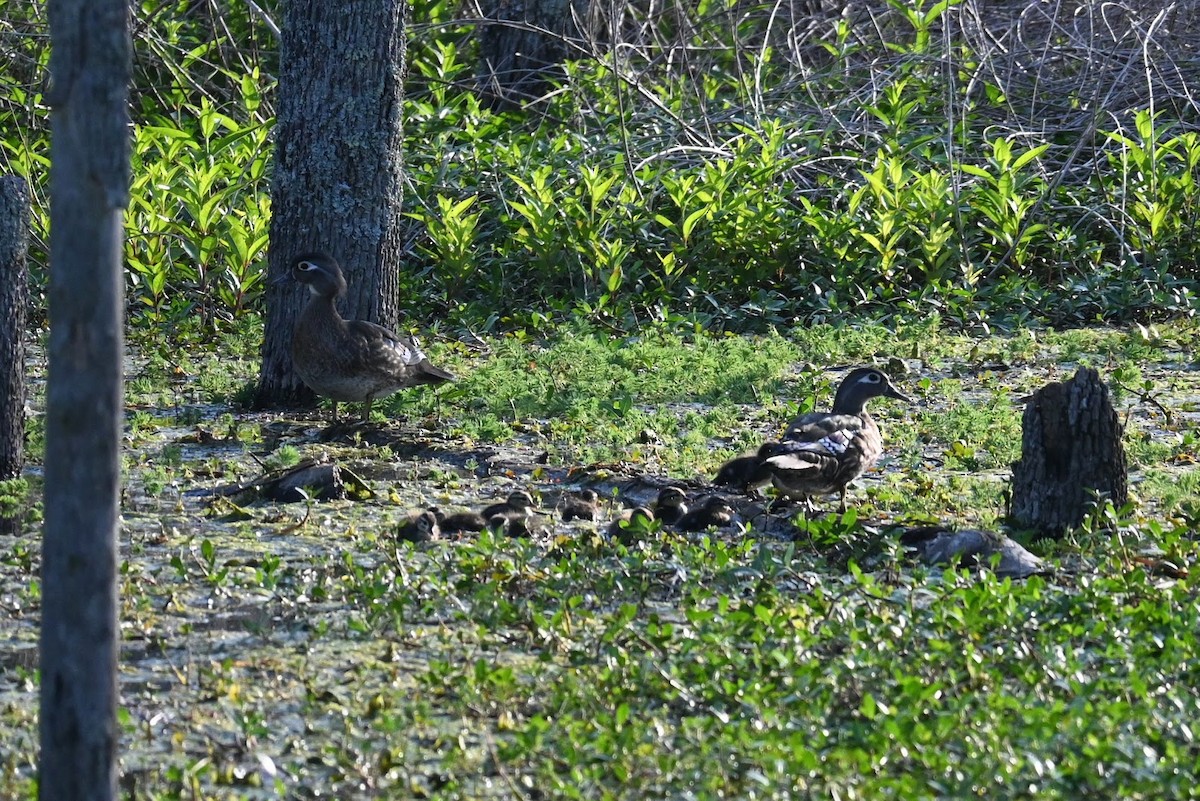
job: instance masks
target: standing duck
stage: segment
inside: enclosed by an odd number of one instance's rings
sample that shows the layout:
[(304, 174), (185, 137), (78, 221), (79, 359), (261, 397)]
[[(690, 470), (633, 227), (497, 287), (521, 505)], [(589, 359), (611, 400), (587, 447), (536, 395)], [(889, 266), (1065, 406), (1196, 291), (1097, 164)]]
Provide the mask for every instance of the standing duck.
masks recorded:
[(304, 383), (317, 394), (334, 400), (333, 416), (336, 421), (338, 401), (363, 402), (363, 420), (368, 421), (373, 400), (393, 393), (400, 389), (425, 384), (436, 384), (456, 379), (452, 374), (431, 364), (414, 339), (366, 321), (343, 319), (337, 309), (337, 300), (346, 290), (346, 283), (340, 267), (333, 257), (321, 252), (311, 252), (296, 256), (290, 268), (290, 278), (308, 287), (313, 296), (298, 319), (292, 341), (292, 356), (295, 370)]
[(841, 512), (846, 511), (845, 494), (847, 485), (875, 463), (882, 452), (882, 437), (877, 425), (865, 408), (867, 402), (874, 397), (888, 397), (911, 403), (910, 399), (898, 390), (886, 374), (876, 368), (860, 367), (851, 371), (841, 383), (836, 393), (832, 411), (826, 413), (814, 412), (799, 416), (788, 427), (781, 442), (765, 445), (763, 465), (770, 473), (773, 484), (783, 495), (808, 501), (810, 496), (835, 493), (839, 495)]

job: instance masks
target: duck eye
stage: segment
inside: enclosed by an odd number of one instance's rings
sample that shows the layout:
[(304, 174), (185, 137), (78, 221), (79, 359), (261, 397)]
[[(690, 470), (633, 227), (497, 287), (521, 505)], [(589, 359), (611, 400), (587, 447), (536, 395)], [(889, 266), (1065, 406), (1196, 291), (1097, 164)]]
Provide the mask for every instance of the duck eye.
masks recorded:
[(865, 380), (870, 383), (878, 383), (882, 380), (880, 374), (876, 372), (866, 374)]
[(299, 270), (308, 271), (315, 271), (319, 269), (316, 265), (311, 262), (307, 261), (302, 261), (298, 263)]

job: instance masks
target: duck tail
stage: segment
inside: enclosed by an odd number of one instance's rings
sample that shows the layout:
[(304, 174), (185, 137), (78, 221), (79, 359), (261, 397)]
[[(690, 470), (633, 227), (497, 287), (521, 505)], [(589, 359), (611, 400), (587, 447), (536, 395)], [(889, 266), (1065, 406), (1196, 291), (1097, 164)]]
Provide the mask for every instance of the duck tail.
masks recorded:
[(456, 381), (457, 377), (453, 374), (445, 370), (434, 365), (427, 360), (423, 360), (418, 365), (420, 377), (427, 383), (435, 384), (439, 383)]

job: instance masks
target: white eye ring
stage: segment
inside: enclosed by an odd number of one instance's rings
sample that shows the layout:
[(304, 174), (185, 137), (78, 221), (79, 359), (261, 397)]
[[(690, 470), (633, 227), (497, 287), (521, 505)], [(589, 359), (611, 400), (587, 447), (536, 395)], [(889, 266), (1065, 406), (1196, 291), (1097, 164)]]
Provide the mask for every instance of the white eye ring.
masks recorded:
[(320, 269), (318, 266), (311, 262), (307, 261), (302, 261), (297, 265), (301, 270), (308, 271), (315, 271)]
[(872, 372), (865, 375), (865, 380), (870, 383), (878, 383), (882, 380), (880, 374), (876, 372)]

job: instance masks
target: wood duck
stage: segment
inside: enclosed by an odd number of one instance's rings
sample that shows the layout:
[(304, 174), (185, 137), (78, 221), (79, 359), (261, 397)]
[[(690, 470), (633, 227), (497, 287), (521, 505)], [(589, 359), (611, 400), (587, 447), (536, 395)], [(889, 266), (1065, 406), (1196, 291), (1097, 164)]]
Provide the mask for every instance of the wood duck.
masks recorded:
[(530, 492), (523, 490), (515, 490), (509, 494), (504, 501), (487, 506), (479, 513), (485, 521), (491, 521), (494, 517), (501, 516), (507, 520), (524, 519), (536, 508), (536, 503)]
[(875, 368), (861, 367), (851, 371), (841, 383), (836, 393), (832, 411), (826, 413), (814, 412), (799, 416), (789, 425), (781, 442), (767, 444), (762, 465), (771, 473), (772, 484), (785, 496), (804, 500), (807, 505), (812, 495), (838, 493), (842, 512), (846, 511), (845, 494), (847, 485), (875, 463), (881, 454), (883, 442), (878, 426), (865, 409), (866, 402), (875, 397), (889, 397), (911, 403), (910, 399), (898, 390), (887, 375)]
[(756, 453), (736, 457), (724, 463), (719, 469), (712, 483), (717, 486), (732, 487), (744, 493), (756, 493), (759, 489), (772, 483), (771, 471), (763, 464), (765, 459), (771, 455), (770, 448), (777, 443), (770, 442), (762, 444)]
[(333, 416), (336, 421), (338, 401), (363, 402), (363, 420), (368, 420), (373, 400), (393, 393), (402, 388), (456, 380), (452, 374), (431, 364), (414, 339), (366, 321), (343, 319), (337, 309), (337, 300), (346, 290), (346, 283), (340, 267), (333, 257), (321, 252), (311, 252), (296, 256), (290, 268), (290, 278), (308, 287), (313, 296), (298, 319), (292, 341), (293, 368), (305, 384), (317, 394), (334, 400)]
[(596, 520), (599, 497), (597, 491), (586, 488), (573, 495), (564, 495), (560, 501), (559, 508), (561, 519), (566, 522), (575, 519), (592, 521)]
[(411, 516), (400, 524), (396, 531), (397, 538), (401, 540), (416, 543), (427, 542), (440, 536), (438, 521), (434, 511), (427, 510)]
[(717, 496), (710, 496), (696, 508), (688, 512), (676, 522), (676, 527), (683, 531), (693, 532), (706, 530), (711, 527), (722, 528), (732, 525), (735, 512), (729, 504)]
[(531, 535), (527, 517), (510, 517), (499, 513), (488, 518), (488, 528), (497, 536), (504, 536), (521, 539), (527, 539)]
[(641, 506), (625, 510), (611, 522), (607, 530), (609, 536), (625, 544), (631, 544), (638, 541), (645, 530), (654, 523), (655, 519), (654, 513), (647, 507)]
[(470, 510), (461, 510), (444, 514), (436, 510), (432, 510), (437, 516), (437, 521), (441, 531), (448, 533), (477, 532), (485, 530), (488, 525), (488, 520), (478, 513)]
[(654, 518), (666, 524), (675, 524), (689, 513), (686, 501), (686, 496), (683, 491), (676, 487), (664, 487), (658, 494), (653, 510)]

